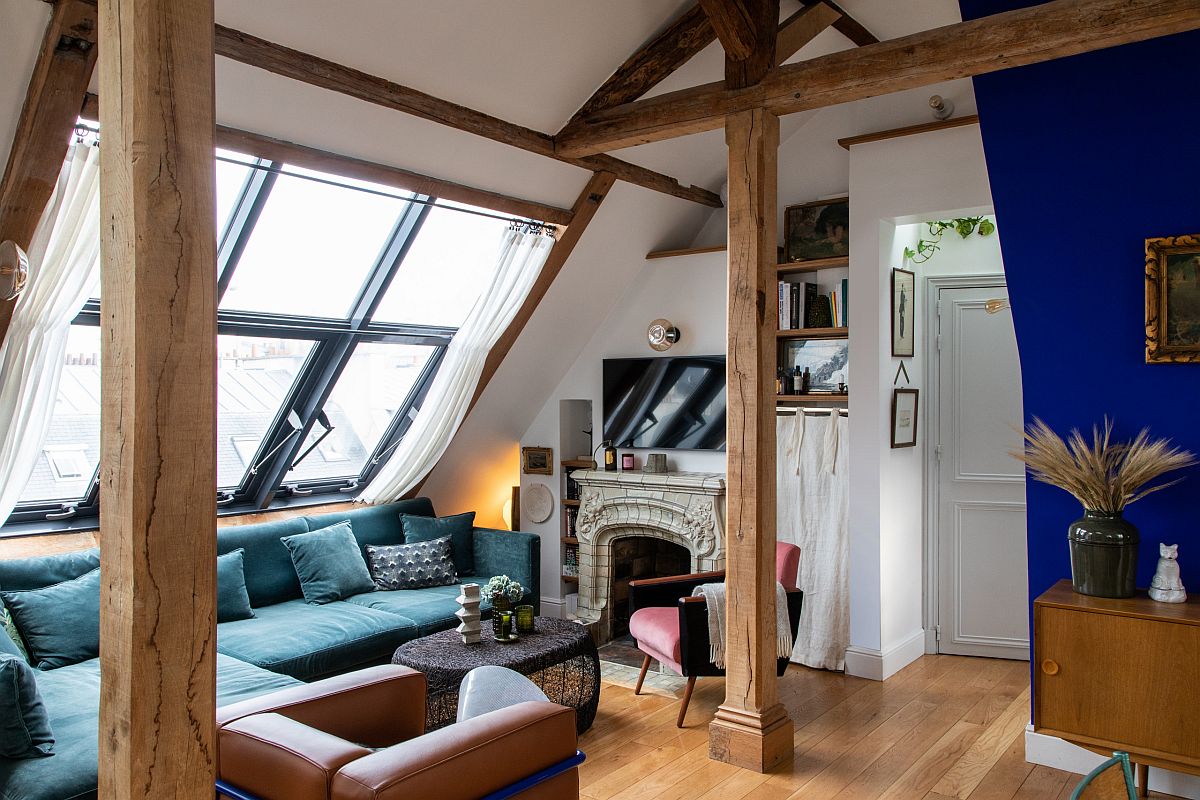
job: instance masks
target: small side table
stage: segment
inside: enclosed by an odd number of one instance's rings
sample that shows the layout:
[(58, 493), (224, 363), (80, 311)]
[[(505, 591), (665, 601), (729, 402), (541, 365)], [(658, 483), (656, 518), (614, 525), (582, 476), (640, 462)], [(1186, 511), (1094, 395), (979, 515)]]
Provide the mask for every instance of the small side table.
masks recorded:
[(576, 709), (577, 732), (581, 734), (591, 726), (595, 718), (600, 694), (600, 668), (597, 650), (586, 628), (573, 622), (547, 617), (536, 617), (535, 622), (536, 633), (522, 635), (518, 642), (500, 643), (485, 635), (479, 644), (464, 645), (457, 631), (448, 630), (408, 642), (397, 649), (391, 661), (424, 673), (428, 682), (426, 730), (431, 731), (453, 723), (456, 719), (459, 687), (468, 672), (480, 666), (502, 666), (526, 675), (554, 702)]

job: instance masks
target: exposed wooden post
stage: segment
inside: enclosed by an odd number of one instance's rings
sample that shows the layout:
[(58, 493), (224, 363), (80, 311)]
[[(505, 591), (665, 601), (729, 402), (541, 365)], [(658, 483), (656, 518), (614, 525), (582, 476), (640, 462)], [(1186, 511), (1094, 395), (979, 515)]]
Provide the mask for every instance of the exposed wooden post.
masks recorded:
[(103, 0), (99, 3), (102, 146), (101, 160), (102, 272), (102, 518), (101, 691), (99, 747), (99, 792), (107, 800), (212, 800), (216, 761), (215, 718), (215, 395), (216, 295), (213, 137), (214, 123), (213, 0)]
[(710, 727), (710, 758), (762, 772), (792, 757), (793, 724), (777, 699), (775, 610), (776, 442), (774, 405), (776, 244), (778, 118), (762, 108), (733, 114), (725, 122), (729, 159), (728, 237), (729, 242), (727, 476), (727, 588), (726, 697)]
[(725, 82), (729, 89), (741, 89), (758, 83), (777, 62), (775, 58), (779, 11), (779, 0), (700, 0), (700, 4), (707, 14), (725, 51)]
[[(96, 31), (95, 8), (82, 0), (59, 0), (55, 5), (30, 82), (0, 188), (0, 241), (11, 239), (27, 249), (59, 177), (70, 142), (70, 135), (93, 72), (96, 56)], [(16, 301), (0, 301), (0, 341), (7, 329)]]

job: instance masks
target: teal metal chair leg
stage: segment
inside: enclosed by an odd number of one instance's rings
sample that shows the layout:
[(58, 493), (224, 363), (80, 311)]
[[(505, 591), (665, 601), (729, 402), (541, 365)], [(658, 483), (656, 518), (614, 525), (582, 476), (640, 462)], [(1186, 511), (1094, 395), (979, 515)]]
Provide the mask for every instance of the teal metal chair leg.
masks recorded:
[(1072, 793), (1071, 800), (1086, 800), (1084, 792), (1101, 774), (1110, 769), (1119, 765), (1122, 772), (1125, 786), (1129, 800), (1137, 800), (1134, 776), (1132, 767), (1128, 753), (1122, 752), (1114, 752), (1113, 756), (1087, 774)]

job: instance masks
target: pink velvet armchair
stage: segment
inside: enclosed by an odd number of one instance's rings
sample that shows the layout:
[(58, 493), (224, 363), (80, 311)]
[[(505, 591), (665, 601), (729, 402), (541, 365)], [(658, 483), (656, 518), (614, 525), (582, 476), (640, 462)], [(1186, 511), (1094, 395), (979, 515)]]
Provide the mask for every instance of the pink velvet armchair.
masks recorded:
[[(690, 596), (698, 585), (725, 581), (725, 572), (719, 571), (671, 577), (630, 581), (630, 632), (644, 656), (635, 692), (639, 694), (652, 659), (688, 679), (677, 720), (677, 727), (682, 727), (697, 676), (724, 676), (725, 671), (711, 664), (706, 603), (704, 598)], [(798, 626), (804, 596), (796, 584), (801, 550), (796, 545), (782, 542), (776, 544), (776, 577), (787, 593), (789, 618), (793, 634)], [(788, 658), (779, 658), (778, 673), (782, 677), (788, 662)]]

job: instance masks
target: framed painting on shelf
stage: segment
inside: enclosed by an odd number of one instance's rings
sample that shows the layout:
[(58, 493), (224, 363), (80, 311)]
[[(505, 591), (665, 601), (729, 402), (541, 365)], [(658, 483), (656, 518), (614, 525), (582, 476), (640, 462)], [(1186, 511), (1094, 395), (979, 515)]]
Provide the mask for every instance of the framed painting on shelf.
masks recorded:
[(787, 262), (799, 262), (846, 256), (849, 252), (849, 198), (831, 199), (790, 206), (785, 209), (784, 226), (784, 255)]
[(1175, 363), (1200, 362), (1200, 234), (1146, 239), (1145, 279), (1146, 283), (1146, 363)]
[(848, 339), (794, 339), (780, 342), (783, 354), (781, 366), (787, 370), (795, 369), (802, 374), (807, 368), (811, 374), (810, 393), (838, 393), (843, 390), (848, 374)]
[(898, 268), (892, 270), (891, 277), (891, 356), (896, 357), (909, 358), (915, 355), (915, 273)]

